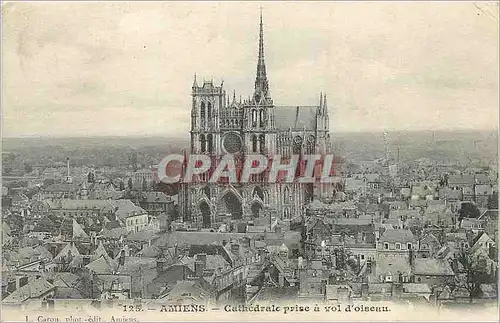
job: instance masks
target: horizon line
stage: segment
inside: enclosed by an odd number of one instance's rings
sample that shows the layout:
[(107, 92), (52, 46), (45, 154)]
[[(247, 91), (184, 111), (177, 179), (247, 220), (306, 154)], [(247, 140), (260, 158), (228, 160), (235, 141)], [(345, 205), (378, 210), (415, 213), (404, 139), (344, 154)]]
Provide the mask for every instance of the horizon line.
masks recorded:
[[(64, 139), (101, 138), (105, 137), (112, 138), (160, 138), (164, 137), (175, 138), (183, 138), (190, 139), (189, 134), (185, 135), (164, 134), (160, 133), (156, 134), (133, 134), (129, 135), (107, 134), (78, 135), (74, 136), (70, 135), (41, 135), (7, 136), (1, 136), (2, 140), (5, 139)], [(416, 133), (420, 132), (439, 133), (446, 133), (459, 132), (466, 133), (495, 132), (499, 135), (500, 129), (471, 129), (464, 128), (460, 129), (427, 129), (413, 130), (409, 129), (395, 130), (375, 130), (353, 131), (330, 131), (330, 133), (339, 134), (360, 134), (385, 133)]]

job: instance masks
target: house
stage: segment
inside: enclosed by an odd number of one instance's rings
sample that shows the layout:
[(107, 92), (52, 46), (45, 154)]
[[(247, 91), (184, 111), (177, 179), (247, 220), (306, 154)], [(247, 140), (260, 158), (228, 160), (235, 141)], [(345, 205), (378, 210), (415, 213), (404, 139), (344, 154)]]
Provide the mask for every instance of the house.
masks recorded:
[(138, 232), (144, 230), (148, 226), (149, 220), (149, 216), (147, 212), (142, 208), (134, 204), (129, 200), (117, 200), (112, 202), (116, 206), (115, 217), (124, 223), (127, 231), (132, 232)]
[(372, 191), (377, 191), (381, 189), (382, 187), (383, 182), (380, 176), (380, 174), (373, 173), (371, 174), (367, 174), (364, 176), (368, 189)]
[(48, 302), (52, 299), (55, 294), (56, 290), (56, 286), (50, 283), (46, 280), (42, 278), (39, 278), (17, 289), (2, 300), (2, 305), (10, 307), (21, 307), (26, 304), (30, 306), (37, 304), (42, 307), (47, 306)]
[(442, 200), (449, 202), (455, 202), (460, 201), (463, 199), (462, 190), (447, 188), (449, 187), (444, 187), (440, 189), (439, 190), (439, 199)]
[(377, 250), (387, 252), (406, 252), (417, 249), (418, 241), (410, 230), (406, 229), (386, 229), (380, 238), (377, 243)]
[(169, 304), (192, 304), (197, 305), (209, 303), (211, 294), (209, 290), (205, 287), (198, 281), (194, 280), (182, 280), (176, 282), (165, 291), (159, 298), (163, 300)]
[(391, 209), (389, 212), (388, 218), (391, 219), (398, 219), (404, 222), (408, 219), (411, 218), (420, 218), (420, 214), (417, 210), (403, 209)]
[(138, 202), (141, 207), (150, 215), (159, 217), (163, 216), (172, 215), (174, 211), (174, 200), (169, 196), (161, 192), (142, 192), (139, 197)]
[(441, 248), (441, 245), (438, 239), (435, 235), (431, 233), (427, 232), (423, 233), (419, 240), (419, 246), (418, 255), (421, 257), (426, 258), (430, 258), (434, 256)]
[(437, 194), (437, 183), (436, 183), (432, 181), (420, 181), (422, 182), (417, 182), (412, 185), (411, 190), (411, 199), (414, 200), (423, 200), (431, 198), (431, 199), (435, 197)]
[(485, 226), (484, 231), (491, 237), (495, 237), (493, 238), (498, 239), (498, 210), (486, 210), (480, 215), (479, 219), (485, 221)]
[(487, 208), (489, 199), (493, 197), (494, 189), (493, 185), (483, 184), (476, 184), (474, 188), (474, 199), (478, 207), (483, 208)]
[(469, 187), (467, 188), (472, 188), (475, 183), (475, 180), (474, 175), (466, 175), (462, 174), (460, 175), (453, 175), (449, 176), (447, 181), (448, 187), (457, 190), (461, 190), (464, 188)]
[(475, 233), (477, 233), (484, 230), (486, 223), (484, 220), (473, 218), (464, 218), (460, 223), (460, 229), (466, 230), (470, 230)]
[(424, 225), (431, 226), (448, 227), (454, 224), (454, 218), (452, 212), (446, 205), (436, 204), (434, 205), (428, 205), (424, 212), (423, 221)]
[(377, 257), (375, 261), (375, 273), (370, 277), (369, 275), (369, 283), (381, 283), (404, 282), (410, 282), (411, 276), (411, 258), (407, 255), (399, 255), (391, 254), (377, 253)]
[(427, 284), (430, 286), (436, 286), (438, 285), (443, 286), (453, 281), (455, 275), (450, 264), (447, 260), (442, 259), (428, 258), (416, 258), (413, 262), (413, 269), (414, 281), (418, 283), (422, 283)]
[(100, 294), (99, 298), (104, 300), (105, 299), (114, 299), (123, 300), (131, 298), (132, 280), (131, 275), (117, 274), (99, 274), (95, 276), (94, 287), (97, 287), (98, 293)]

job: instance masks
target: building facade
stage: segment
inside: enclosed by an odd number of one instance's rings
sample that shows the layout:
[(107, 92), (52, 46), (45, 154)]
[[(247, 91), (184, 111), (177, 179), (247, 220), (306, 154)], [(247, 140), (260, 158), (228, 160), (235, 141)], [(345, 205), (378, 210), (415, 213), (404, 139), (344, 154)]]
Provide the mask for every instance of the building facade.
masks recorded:
[[(261, 14), (257, 71), (253, 96), (245, 100), (237, 99), (234, 92), (231, 99), (224, 89), (224, 84), (214, 85), (213, 81), (205, 81), (200, 85), (195, 78), (192, 88), (191, 135), (190, 154), (206, 154), (211, 157), (213, 169), (217, 166), (223, 156), (229, 154), (235, 158), (237, 167), (242, 166), (245, 155), (260, 154), (271, 160), (279, 155), (283, 158), (287, 158), (294, 154), (325, 154), (331, 151), (329, 128), (329, 119), (326, 96), (320, 95), (319, 105), (287, 107), (275, 105), (271, 97), (264, 58), (263, 24)], [(333, 188), (331, 184), (272, 183), (266, 181), (265, 171), (263, 176), (256, 175), (250, 178), (250, 183), (241, 184), (231, 183), (209, 183), (205, 180), (182, 184), (179, 196), (180, 212), (184, 220), (205, 228), (217, 228), (228, 220), (235, 222), (261, 221), (270, 225), (275, 221), (280, 220), (285, 222), (302, 214), (304, 205), (311, 201), (314, 197), (332, 193)]]

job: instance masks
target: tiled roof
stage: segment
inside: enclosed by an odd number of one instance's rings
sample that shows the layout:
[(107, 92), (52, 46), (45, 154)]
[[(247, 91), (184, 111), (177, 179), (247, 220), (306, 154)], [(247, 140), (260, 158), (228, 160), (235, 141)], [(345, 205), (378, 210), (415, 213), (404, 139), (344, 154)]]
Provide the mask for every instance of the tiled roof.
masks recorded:
[(471, 185), (475, 183), (475, 179), (473, 175), (453, 175), (448, 178), (448, 185), (460, 185), (464, 184), (467, 185)]
[(275, 125), (277, 130), (289, 130), (290, 128), (293, 130), (301, 130), (304, 128), (307, 130), (316, 130), (316, 117), (318, 106), (275, 106)]
[(38, 279), (25, 285), (19, 288), (2, 300), (3, 303), (20, 303), (25, 301), (31, 298), (37, 298), (49, 292), (50, 290), (55, 289), (55, 286), (48, 282), (44, 279)]
[(132, 282), (131, 276), (129, 275), (107, 274), (100, 274), (96, 275), (96, 281), (97, 279), (95, 286), (97, 286), (100, 288), (101, 292), (106, 290), (110, 290), (114, 282), (119, 282), (124, 290), (131, 290)]
[(445, 260), (430, 258), (415, 258), (414, 261), (414, 274), (418, 275), (441, 276), (453, 276), (454, 273), (449, 263)]
[(476, 195), (492, 195), (493, 193), (493, 186), (489, 185), (476, 185), (475, 187), (475, 191)]
[(173, 203), (173, 201), (171, 197), (161, 192), (146, 192), (142, 193), (142, 202), (153, 203)]
[(415, 236), (413, 234), (410, 230), (404, 229), (387, 229), (383, 234), (380, 239), (381, 242), (399, 242), (403, 243), (410, 242), (415, 242), (416, 240)]
[(337, 218), (334, 223), (338, 226), (363, 226), (372, 225), (373, 223), (371, 219), (369, 218)]
[(379, 255), (376, 260), (375, 265), (377, 275), (385, 275), (389, 273), (393, 276), (393, 280), (397, 280), (399, 273), (404, 274), (408, 274), (412, 271), (408, 259), (405, 257), (388, 257)]
[(117, 262), (110, 258), (108, 257), (102, 256), (87, 265), (86, 268), (98, 274), (111, 274), (115, 272), (118, 266)]
[(404, 283), (403, 286), (403, 292), (408, 293), (426, 293), (430, 294), (431, 292), (431, 290), (427, 284), (415, 283)]
[(263, 287), (254, 298), (254, 302), (261, 301), (289, 301), (296, 300), (299, 291), (298, 287)]
[(397, 209), (395, 210), (390, 210), (389, 214), (389, 218), (391, 218), (400, 219), (401, 217), (408, 218), (415, 217), (419, 217), (419, 213), (417, 210), (401, 209)]

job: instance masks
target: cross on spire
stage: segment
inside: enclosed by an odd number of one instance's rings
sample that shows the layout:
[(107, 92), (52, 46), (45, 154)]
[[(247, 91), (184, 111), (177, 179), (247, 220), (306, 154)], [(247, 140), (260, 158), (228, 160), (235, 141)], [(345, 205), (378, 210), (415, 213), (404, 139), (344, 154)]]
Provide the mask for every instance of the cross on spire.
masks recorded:
[(269, 96), (269, 88), (264, 57), (264, 50), (263, 29), (262, 6), (260, 12), (260, 22), (259, 45), (259, 49), (257, 69), (255, 85), (254, 97), (256, 101), (260, 101), (261, 97), (268, 98)]

